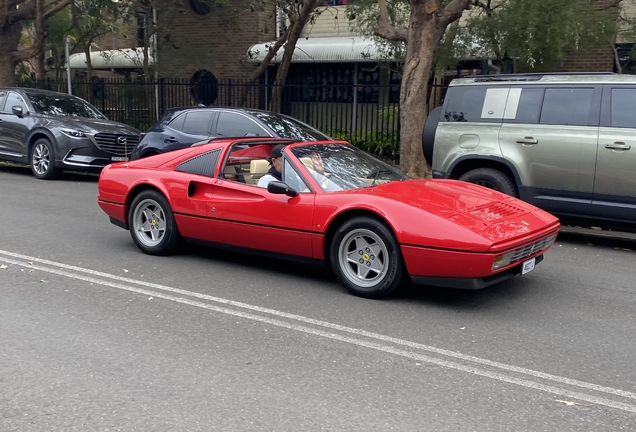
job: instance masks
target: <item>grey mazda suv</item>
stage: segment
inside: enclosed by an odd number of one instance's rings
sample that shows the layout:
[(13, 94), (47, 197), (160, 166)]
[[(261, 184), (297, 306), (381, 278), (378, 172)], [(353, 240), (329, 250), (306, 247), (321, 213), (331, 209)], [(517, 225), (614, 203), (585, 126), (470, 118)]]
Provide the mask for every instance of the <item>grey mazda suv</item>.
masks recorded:
[(63, 93), (37, 89), (15, 88), (0, 88), (0, 160), (20, 162), (29, 164), (34, 175), (41, 179), (53, 179), (63, 170), (79, 170), (98, 171), (109, 163), (128, 159), (133, 149), (139, 142), (140, 131), (130, 126), (109, 120), (97, 109), (83, 99)]

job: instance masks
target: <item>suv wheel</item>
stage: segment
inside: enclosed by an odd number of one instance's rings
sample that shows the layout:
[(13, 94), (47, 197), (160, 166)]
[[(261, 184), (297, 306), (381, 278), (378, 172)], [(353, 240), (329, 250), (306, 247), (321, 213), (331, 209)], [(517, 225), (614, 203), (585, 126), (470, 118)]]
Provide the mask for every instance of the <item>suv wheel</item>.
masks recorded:
[(509, 176), (498, 170), (491, 168), (479, 168), (468, 171), (459, 178), (460, 180), (480, 185), (514, 197), (518, 197), (517, 191), (514, 182)]
[(59, 175), (59, 171), (55, 166), (55, 156), (52, 144), (48, 139), (42, 138), (36, 141), (31, 149), (30, 160), (30, 164), (33, 174), (39, 179), (53, 179)]

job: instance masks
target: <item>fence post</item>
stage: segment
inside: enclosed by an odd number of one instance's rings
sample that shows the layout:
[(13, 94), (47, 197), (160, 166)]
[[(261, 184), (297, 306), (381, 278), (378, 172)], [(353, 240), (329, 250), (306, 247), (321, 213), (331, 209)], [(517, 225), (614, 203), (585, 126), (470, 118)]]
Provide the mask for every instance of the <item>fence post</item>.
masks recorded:
[(105, 95), (106, 91), (105, 80), (104, 78), (100, 78), (100, 83), (102, 91), (101, 92), (101, 99), (100, 103), (101, 107), (101, 111), (104, 112), (105, 110)]
[(159, 83), (158, 81), (159, 89), (159, 103), (160, 111), (162, 114), (165, 110), (165, 89), (164, 78), (159, 78)]
[(227, 88), (228, 106), (232, 106), (232, 80), (230, 77), (228, 80)]

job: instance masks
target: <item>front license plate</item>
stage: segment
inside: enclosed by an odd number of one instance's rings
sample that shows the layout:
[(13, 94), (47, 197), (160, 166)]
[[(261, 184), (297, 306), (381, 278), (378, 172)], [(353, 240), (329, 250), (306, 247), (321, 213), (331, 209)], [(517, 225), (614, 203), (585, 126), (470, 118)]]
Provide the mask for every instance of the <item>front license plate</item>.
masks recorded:
[(522, 267), (521, 272), (522, 275), (526, 274), (531, 271), (534, 270), (535, 266), (535, 257), (531, 259), (526, 261), (522, 263)]
[(115, 162), (120, 161), (126, 161), (129, 159), (126, 157), (119, 157), (113, 156), (112, 158), (111, 156), (111, 161)]

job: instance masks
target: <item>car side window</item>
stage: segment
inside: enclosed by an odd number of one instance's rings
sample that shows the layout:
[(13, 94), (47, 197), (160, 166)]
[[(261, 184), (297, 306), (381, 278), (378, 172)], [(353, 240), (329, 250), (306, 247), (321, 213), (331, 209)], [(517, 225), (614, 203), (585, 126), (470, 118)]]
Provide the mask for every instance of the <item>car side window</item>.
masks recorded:
[(506, 101), (509, 90), (509, 86), (499, 86), (490, 88), (486, 86), (459, 86), (451, 89), (448, 102), (445, 109), (443, 120), (449, 122), (499, 122), (503, 119)]
[(593, 108), (594, 88), (546, 88), (545, 95), (541, 111), (540, 124), (559, 125), (569, 125), (584, 126), (588, 125), (591, 112)]
[(4, 112), (4, 107), (7, 97), (7, 92), (5, 91), (0, 91), (0, 112)]
[(636, 89), (628, 89), (624, 88), (618, 89), (611, 89), (611, 127), (632, 128), (636, 128)]
[(217, 123), (216, 136), (227, 137), (262, 136), (271, 136), (262, 127), (253, 120), (241, 114), (230, 112), (221, 112)]
[(200, 135), (207, 136), (210, 134), (210, 125), (212, 116), (212, 112), (208, 111), (193, 111), (186, 114), (184, 121), (183, 126), (181, 130), (185, 133), (196, 135)]
[(526, 87), (511, 88), (509, 94), (504, 116), (504, 122), (509, 123), (532, 124), (538, 124), (545, 91), (544, 87), (530, 86)]
[(20, 106), (25, 114), (28, 111), (25, 103), (20, 95), (14, 92), (9, 92), (5, 105), (5, 112), (12, 112), (12, 108), (15, 106)]
[(186, 114), (182, 114), (180, 115), (179, 115), (168, 124), (169, 127), (173, 129), (178, 131), (182, 131), (183, 129), (184, 122), (186, 117)]
[(284, 162), (282, 177), (283, 182), (293, 189), (299, 192), (310, 192), (310, 188), (295, 169), (289, 162), (290, 161), (286, 160)]

